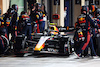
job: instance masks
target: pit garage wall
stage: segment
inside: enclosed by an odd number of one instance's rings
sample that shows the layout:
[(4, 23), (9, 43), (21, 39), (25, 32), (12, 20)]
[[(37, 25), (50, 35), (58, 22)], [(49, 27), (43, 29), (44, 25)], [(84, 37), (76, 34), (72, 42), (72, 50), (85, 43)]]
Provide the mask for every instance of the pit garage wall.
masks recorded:
[[(71, 7), (73, 10), (73, 16), (72, 14), (73, 18), (69, 19), (74, 21), (69, 23), (71, 24), (72, 22), (73, 24), (71, 25), (74, 25), (77, 20), (77, 18), (81, 13), (81, 4), (75, 4), (75, 0), (72, 0), (74, 4), (73, 3), (73, 8)], [(52, 11), (54, 12), (51, 14), (55, 14), (56, 9), (56, 5), (54, 5), (54, 1), (52, 1), (53, 9)], [(58, 21), (52, 20), (54, 22), (58, 22), (58, 27), (60, 24), (60, 18)], [(60, 6), (58, 6), (58, 14), (60, 15)], [(61, 17), (62, 16), (60, 16), (60, 17)]]
[[(72, 21), (70, 21), (70, 23), (69, 24), (74, 25), (77, 20), (77, 17), (81, 14), (80, 8), (81, 9), (81, 5), (80, 4), (75, 4), (75, 0), (72, 0), (74, 4), (73, 4), (73, 8), (71, 7), (73, 10), (72, 12), (73, 12), (73, 15), (70, 15), (74, 17), (69, 19), (69, 20), (73, 20), (73, 22)], [(54, 1), (52, 1), (52, 5), (53, 5), (52, 10), (53, 11), (52, 15), (55, 14), (55, 11), (56, 11), (56, 5), (54, 5)], [(60, 23), (62, 23), (62, 22), (60, 22), (60, 19), (57, 21), (52, 19), (53, 22), (57, 22), (59, 27), (60, 26)], [(58, 13), (60, 15), (60, 5), (58, 5)], [(62, 17), (60, 16), (60, 17)], [(71, 4), (71, 3), (70, 4)], [(72, 24), (73, 23), (73, 24)]]
[[(53, 12), (52, 15), (56, 13), (56, 5), (54, 5), (54, 1), (52, 1), (53, 8), (52, 9)], [(58, 20), (53, 20), (52, 18), (52, 22), (59, 24), (58, 25), (59, 27), (60, 23), (60, 19)], [(58, 5), (57, 15), (58, 13), (60, 15), (60, 5)], [(62, 16), (60, 16), (60, 17), (61, 17)]]
[[(9, 7), (9, 0), (0, 0), (0, 7), (2, 10), (2, 14), (6, 13)], [(11, 0), (11, 6), (13, 4), (17, 4), (19, 7), (19, 11), (18, 12), (20, 15), (20, 12), (24, 10), (24, 0)]]
[(2, 11), (2, 14), (6, 13), (6, 12), (9, 7), (9, 0), (0, 0), (0, 7)]
[[(2, 11), (3, 6), (2, 8), (2, 0), (0, 0), (0, 8)], [(3, 14), (3, 11), (2, 12)]]
[(74, 1), (74, 21), (73, 26), (77, 20), (77, 18), (81, 13), (81, 5), (79, 4), (75, 4), (75, 0)]

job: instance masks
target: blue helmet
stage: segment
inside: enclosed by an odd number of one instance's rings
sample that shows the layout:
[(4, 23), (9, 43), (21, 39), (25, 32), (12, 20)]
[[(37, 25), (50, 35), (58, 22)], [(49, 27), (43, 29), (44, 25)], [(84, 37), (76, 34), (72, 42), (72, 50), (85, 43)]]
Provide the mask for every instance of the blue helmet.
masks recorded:
[(17, 11), (18, 11), (18, 5), (14, 4), (13, 3), (12, 8)]
[(89, 7), (87, 6), (82, 6), (81, 9), (81, 13), (83, 13), (83, 11), (89, 12)]
[(95, 12), (97, 10), (97, 6), (95, 4), (91, 4), (89, 7), (89, 9), (92, 11), (90, 12)]

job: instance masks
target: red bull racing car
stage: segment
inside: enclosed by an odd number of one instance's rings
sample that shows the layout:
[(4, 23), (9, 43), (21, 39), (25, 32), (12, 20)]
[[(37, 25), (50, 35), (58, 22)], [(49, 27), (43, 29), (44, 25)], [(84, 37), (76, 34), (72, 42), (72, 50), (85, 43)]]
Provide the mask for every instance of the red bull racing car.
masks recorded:
[(49, 53), (60, 54), (64, 54), (69, 56), (69, 55), (72, 51), (71, 43), (72, 45), (70, 37), (65, 34), (62, 35), (60, 32), (64, 32), (73, 31), (74, 29), (74, 27), (66, 27), (68, 28), (62, 27), (58, 27), (58, 28), (55, 26), (50, 26), (50, 27), (47, 32), (47, 33), (43, 35), (45, 36), (41, 36), (39, 40), (38, 41), (38, 42), (35, 47), (34, 50), (35, 53)]
[(68, 36), (64, 34), (63, 36), (60, 32), (66, 32), (74, 30), (74, 27), (68, 27), (66, 28), (62, 27), (50, 26), (48, 30), (44, 30), (46, 31), (43, 33), (37, 33), (33, 34), (32, 39), (32, 41), (28, 40), (27, 41), (27, 37), (23, 35), (18, 35), (15, 40), (13, 48), (14, 50), (14, 52), (16, 55), (28, 53), (36, 53), (34, 54), (39, 53), (48, 53), (61, 54), (65, 54), (69, 56), (69, 54), (72, 52), (71, 43), (72, 45), (70, 37), (68, 37)]

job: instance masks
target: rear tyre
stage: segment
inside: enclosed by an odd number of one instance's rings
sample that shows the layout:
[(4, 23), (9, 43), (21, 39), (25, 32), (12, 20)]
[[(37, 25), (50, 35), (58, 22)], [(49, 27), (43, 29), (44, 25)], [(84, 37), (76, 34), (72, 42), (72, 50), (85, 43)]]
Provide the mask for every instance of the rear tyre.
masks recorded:
[(100, 37), (97, 37), (96, 41), (97, 43), (97, 55), (100, 56)]
[[(65, 47), (66, 42), (65, 44), (65, 41), (62, 39), (64, 38), (60, 39), (59, 46), (59, 52), (60, 54), (69, 56), (68, 47), (69, 46)], [(68, 45), (68, 44), (67, 43), (67, 45)]]
[(9, 45), (9, 41), (5, 36), (1, 35), (2, 38), (4, 43), (4, 53), (7, 54), (10, 48)]

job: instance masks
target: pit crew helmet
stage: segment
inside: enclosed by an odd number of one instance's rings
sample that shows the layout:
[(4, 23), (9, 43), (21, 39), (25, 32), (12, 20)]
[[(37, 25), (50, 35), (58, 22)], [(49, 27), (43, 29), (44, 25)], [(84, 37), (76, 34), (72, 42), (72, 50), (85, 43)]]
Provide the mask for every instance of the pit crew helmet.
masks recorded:
[(89, 7), (89, 9), (92, 11), (90, 12), (95, 12), (97, 10), (97, 6), (95, 4), (91, 4)]
[(35, 5), (36, 7), (36, 11), (39, 11), (41, 7), (41, 4), (40, 3), (36, 3)]
[(51, 30), (50, 34), (57, 35), (59, 31), (57, 27), (55, 26), (51, 26), (49, 29)]
[(36, 7), (41, 7), (41, 4), (40, 3), (36, 3)]
[(89, 10), (88, 6), (82, 6), (81, 9), (81, 13), (83, 13), (83, 11), (89, 12)]
[(96, 12), (96, 16), (98, 13), (100, 16), (100, 8), (98, 8)]
[(12, 8), (17, 11), (18, 11), (18, 5), (14, 4), (13, 3)]

